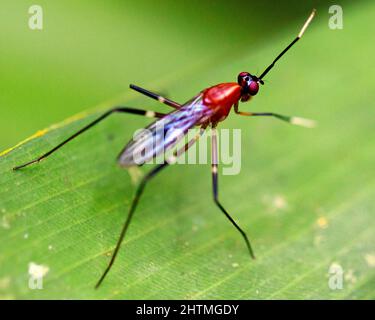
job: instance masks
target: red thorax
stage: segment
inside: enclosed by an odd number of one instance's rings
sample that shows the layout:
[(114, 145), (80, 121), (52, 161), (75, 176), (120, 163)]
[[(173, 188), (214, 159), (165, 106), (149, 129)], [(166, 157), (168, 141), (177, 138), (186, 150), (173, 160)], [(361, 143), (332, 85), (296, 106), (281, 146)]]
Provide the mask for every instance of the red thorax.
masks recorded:
[(215, 114), (211, 117), (210, 122), (215, 123), (222, 121), (227, 117), (233, 105), (238, 102), (241, 97), (241, 87), (238, 83), (232, 82), (230, 83), (222, 83), (206, 89), (202, 91), (203, 95), (203, 104), (210, 108), (215, 109)]

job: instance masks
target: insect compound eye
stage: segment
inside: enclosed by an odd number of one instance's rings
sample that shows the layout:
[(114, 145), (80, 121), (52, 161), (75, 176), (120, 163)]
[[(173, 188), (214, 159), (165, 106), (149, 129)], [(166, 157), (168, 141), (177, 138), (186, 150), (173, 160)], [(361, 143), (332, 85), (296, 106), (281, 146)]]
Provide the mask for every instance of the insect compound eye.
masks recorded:
[(247, 85), (247, 83), (250, 79), (250, 74), (247, 72), (241, 72), (238, 76), (238, 84), (243, 87), (243, 86)]
[(259, 86), (257, 82), (255, 81), (251, 81), (248, 87), (249, 92), (252, 96), (256, 95), (259, 89)]

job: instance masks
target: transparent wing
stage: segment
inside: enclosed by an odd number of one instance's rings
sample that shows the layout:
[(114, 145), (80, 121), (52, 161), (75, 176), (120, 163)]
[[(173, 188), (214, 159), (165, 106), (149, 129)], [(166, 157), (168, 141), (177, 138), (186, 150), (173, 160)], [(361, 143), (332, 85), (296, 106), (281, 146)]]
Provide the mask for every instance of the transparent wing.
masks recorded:
[(132, 140), (126, 146), (120, 155), (118, 160), (121, 166), (125, 167), (144, 164), (157, 156), (164, 153), (173, 147), (185, 136), (189, 129), (196, 125), (203, 124), (215, 111), (203, 105), (202, 100), (202, 93), (195, 97), (186, 103), (179, 109), (168, 114), (164, 117), (156, 121), (145, 128), (136, 132)]

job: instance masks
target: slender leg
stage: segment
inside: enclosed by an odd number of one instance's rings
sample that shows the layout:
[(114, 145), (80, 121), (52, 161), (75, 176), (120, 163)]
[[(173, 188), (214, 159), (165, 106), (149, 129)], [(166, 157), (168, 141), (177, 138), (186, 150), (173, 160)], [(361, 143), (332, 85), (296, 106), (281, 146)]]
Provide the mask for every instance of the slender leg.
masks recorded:
[(292, 124), (310, 128), (313, 128), (315, 125), (315, 121), (312, 120), (299, 117), (291, 116), (287, 116), (279, 114), (267, 112), (261, 113), (246, 112), (242, 112), (238, 110), (238, 103), (234, 105), (235, 114), (236, 113), (243, 116), (271, 116), (289, 123)]
[(133, 200), (127, 217), (122, 229), (118, 240), (115, 248), (112, 254), (111, 259), (102, 275), (94, 288), (98, 289), (101, 284), (110, 270), (115, 260), (132, 218), (137, 205), (147, 183), (152, 178), (164, 168), (168, 166), (169, 164), (173, 164), (178, 156), (182, 155), (186, 151), (193, 145), (204, 132), (205, 128), (201, 128), (199, 133), (182, 147), (174, 152), (174, 154), (162, 164), (158, 165), (147, 174), (144, 177), (137, 188), (135, 196)]
[(159, 165), (152, 170), (146, 175), (144, 177), (137, 188), (135, 196), (133, 200), (127, 217), (122, 229), (118, 240), (110, 261), (95, 287), (97, 290), (101, 284), (110, 270), (115, 260), (130, 223), (137, 205), (146, 185), (148, 181), (169, 164), (165, 162)]
[(197, 134), (190, 140), (181, 148), (176, 150), (173, 155), (172, 159), (167, 160), (173, 162), (174, 159), (177, 158), (187, 151), (190, 147), (194, 145), (197, 140), (202, 136), (206, 128), (206, 126), (202, 126)]
[(213, 192), (214, 202), (224, 214), (227, 218), (232, 224), (240, 233), (245, 241), (249, 252), (251, 257), (255, 260), (255, 256), (254, 254), (249, 240), (246, 234), (233, 219), (230, 215), (220, 203), (218, 197), (218, 169), (217, 146), (217, 142), (216, 129), (212, 127), (212, 174)]
[(130, 84), (130, 88), (136, 91), (149, 97), (159, 101), (160, 102), (177, 109), (178, 109), (182, 106), (180, 104), (150, 91), (140, 87), (133, 84)]
[(58, 145), (39, 157), (31, 161), (26, 163), (19, 166), (14, 167), (13, 170), (18, 170), (25, 167), (38, 162), (46, 158), (53, 153), (59, 149), (67, 143), (86, 131), (94, 126), (106, 118), (110, 115), (116, 113), (127, 113), (145, 116), (148, 117), (162, 118), (165, 114), (152, 111), (149, 111), (138, 109), (127, 107), (115, 107), (102, 115), (98, 118), (87, 125), (59, 144)]

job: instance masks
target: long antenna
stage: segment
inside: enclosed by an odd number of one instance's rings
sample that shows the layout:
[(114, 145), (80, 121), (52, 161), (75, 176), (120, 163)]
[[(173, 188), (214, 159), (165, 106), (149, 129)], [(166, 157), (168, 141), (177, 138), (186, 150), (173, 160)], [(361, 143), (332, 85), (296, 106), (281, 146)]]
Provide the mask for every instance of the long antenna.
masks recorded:
[(275, 59), (265, 70), (258, 78), (263, 85), (263, 83), (262, 78), (272, 69), (277, 61), (294, 45), (302, 36), (312, 20), (314, 18), (316, 11), (314, 8), (311, 13), (301, 29), (297, 37), (280, 53)]

